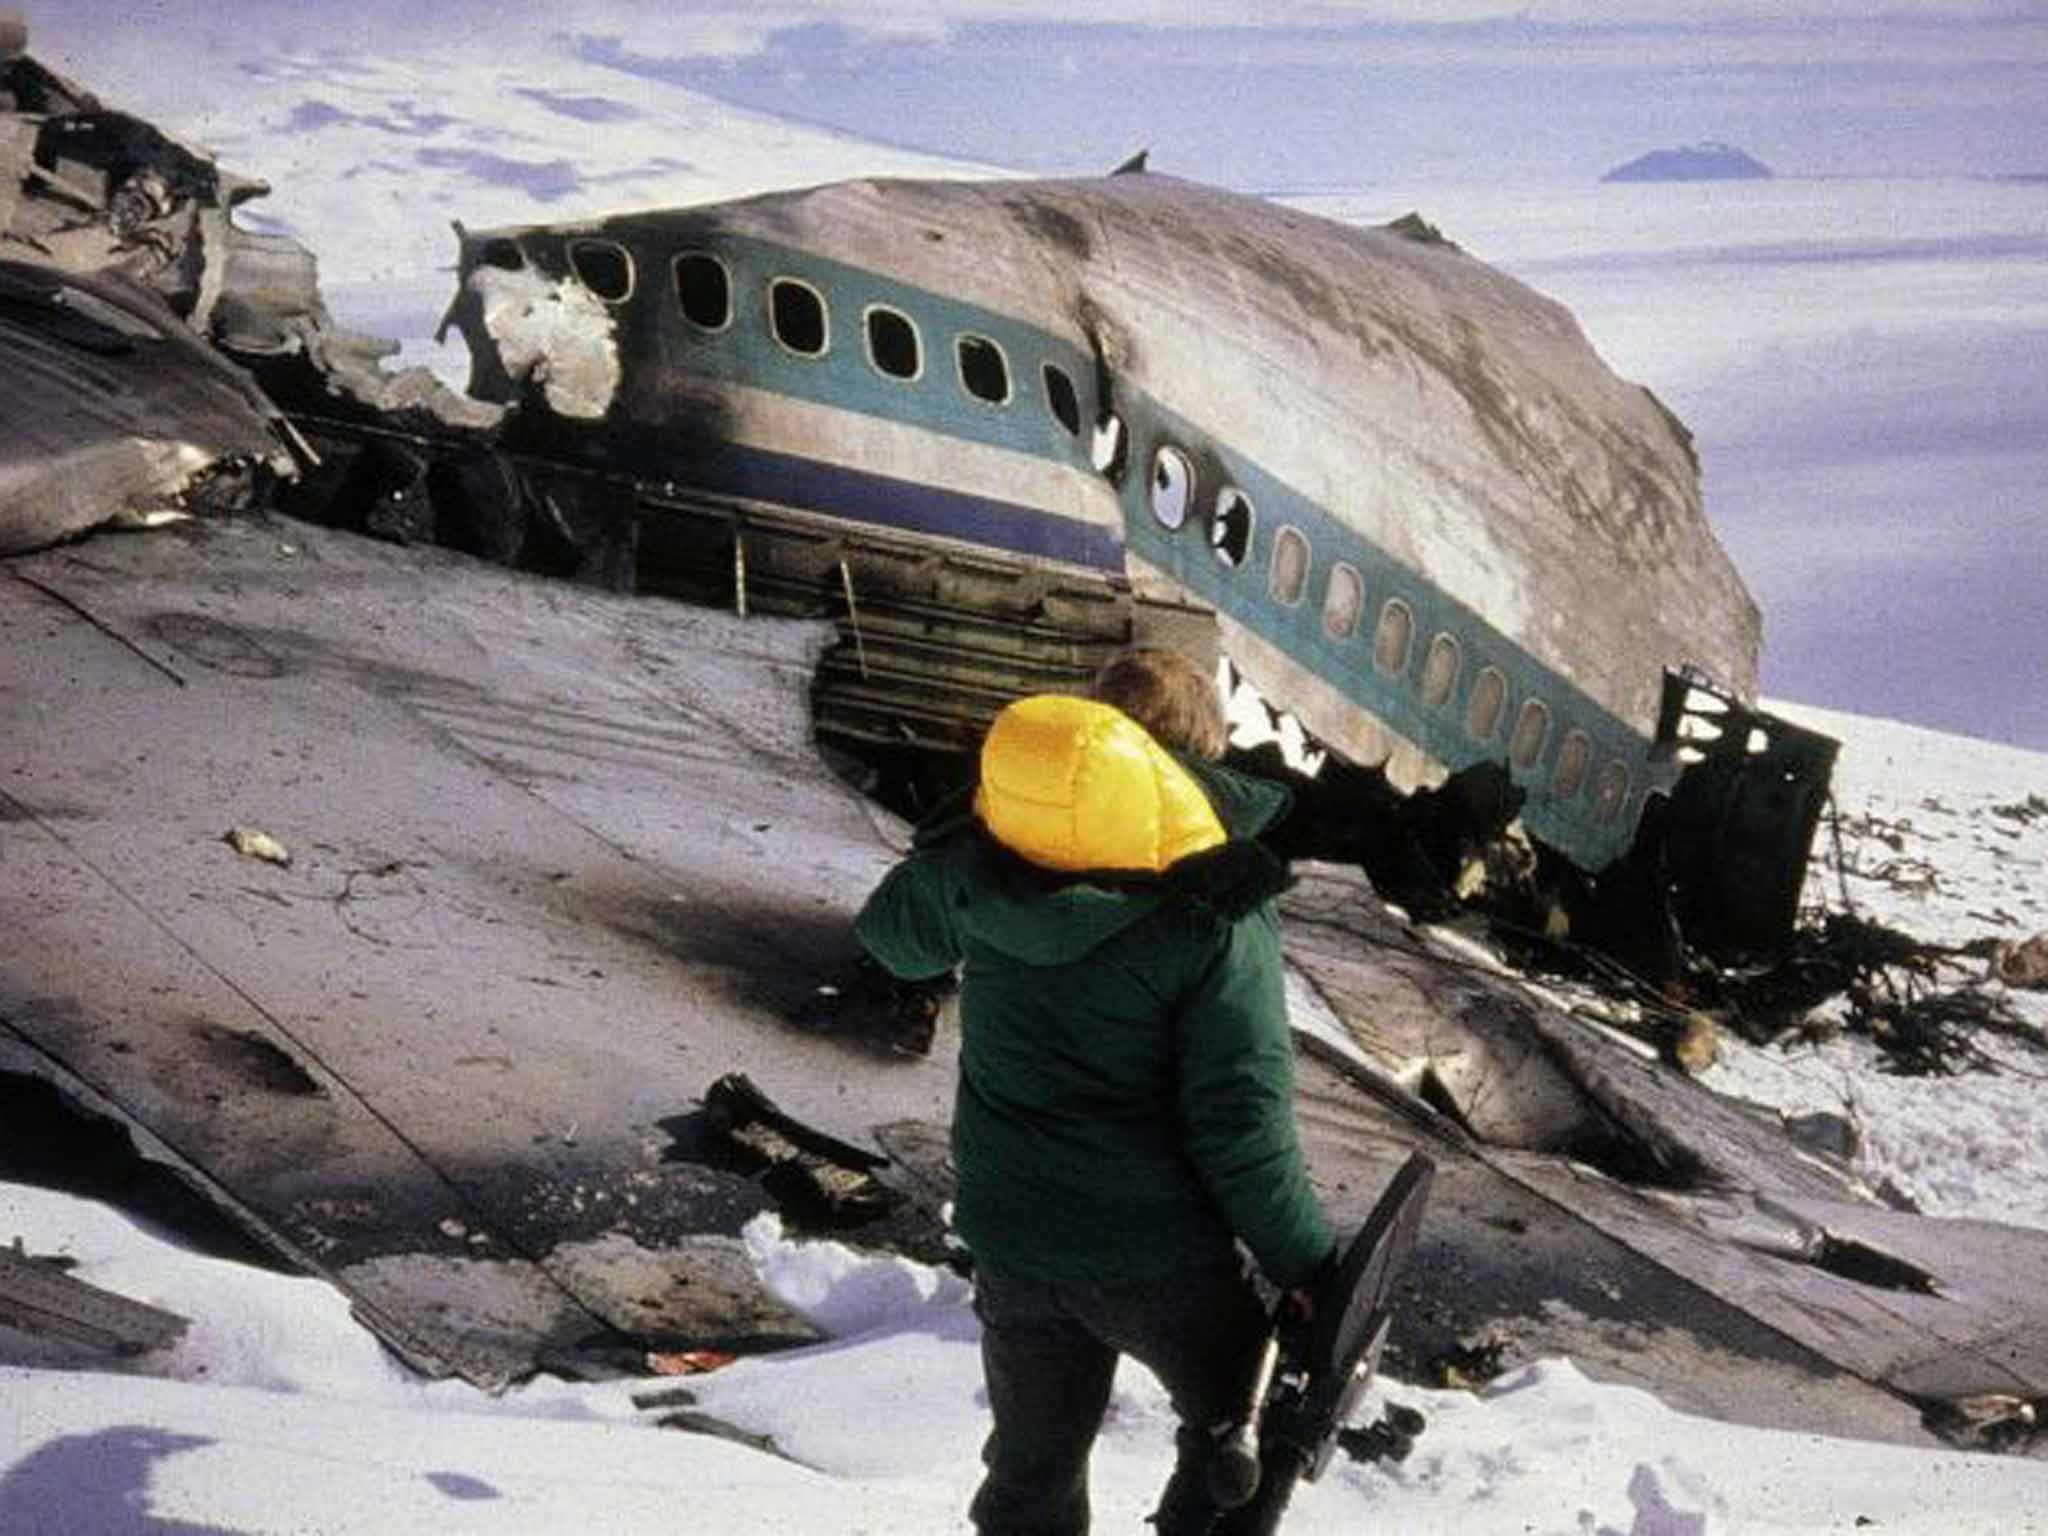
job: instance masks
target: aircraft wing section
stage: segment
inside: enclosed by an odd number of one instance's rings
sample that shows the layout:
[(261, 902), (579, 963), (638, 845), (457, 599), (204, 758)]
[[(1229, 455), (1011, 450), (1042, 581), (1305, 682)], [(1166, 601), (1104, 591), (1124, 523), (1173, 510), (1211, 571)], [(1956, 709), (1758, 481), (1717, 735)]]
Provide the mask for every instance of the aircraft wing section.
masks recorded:
[(1466, 1213), (1425, 1245), (1411, 1273), (1420, 1293), (1440, 1295), (1435, 1327), (1422, 1323), (1410, 1349), (1451, 1349), (1460, 1333), (1489, 1328), (1515, 1337), (1517, 1355), (1555, 1348), (1599, 1373), (1641, 1377), (1666, 1399), (1718, 1417), (1744, 1420), (1764, 1379), (1780, 1400), (1772, 1411), (1824, 1432), (1912, 1436), (1915, 1420), (1952, 1426), (1970, 1403), (2032, 1404), (2048, 1393), (2048, 1304), (2031, 1280), (2048, 1262), (2048, 1232), (1976, 1221), (1938, 1219), (1879, 1205), (1842, 1166), (1793, 1142), (1773, 1119), (1661, 1065), (1528, 985), (1393, 920), (1375, 900), (1337, 898), (1349, 881), (1325, 873), (1290, 897), (1288, 953), (1314, 992), (1296, 1018), (1323, 1068), (1368, 1091), (1383, 1110), (1377, 1117), (1333, 1099), (1325, 1116), (1307, 1115), (1312, 1166), (1341, 1189), (1372, 1192), (1393, 1164), (1374, 1144), (1393, 1122), (1444, 1147), (1432, 1222), (1451, 1209)]
[[(943, 1119), (952, 1084), (945, 1064), (886, 1058), (792, 1027), (791, 1018), (854, 953), (847, 916), (892, 856), (862, 800), (828, 773), (810, 746), (803, 700), (821, 631), (612, 597), (311, 528), (239, 521), (49, 552), (0, 567), (0, 934), (0, 1070), (33, 1072), (120, 1116), (295, 1259), (333, 1278), (402, 1354), (488, 1384), (639, 1340), (770, 1342), (811, 1336), (760, 1289), (736, 1234), (769, 1201), (752, 1178), (706, 1161), (695, 1100), (723, 1073), (745, 1069), (795, 1115), (856, 1135), (889, 1120)], [(289, 865), (239, 852), (223, 838), (237, 829), (273, 838)]]

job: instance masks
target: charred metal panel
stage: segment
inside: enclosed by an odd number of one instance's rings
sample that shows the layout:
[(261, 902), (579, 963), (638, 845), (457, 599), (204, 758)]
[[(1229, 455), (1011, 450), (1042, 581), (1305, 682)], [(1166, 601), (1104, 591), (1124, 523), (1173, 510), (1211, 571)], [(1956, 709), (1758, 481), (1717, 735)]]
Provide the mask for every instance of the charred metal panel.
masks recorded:
[(183, 509), (200, 483), (238, 469), (288, 473), (292, 465), (273, 426), (276, 414), (237, 370), (199, 343), (153, 294), (115, 275), (68, 278), (44, 268), (0, 259), (0, 418), (8, 427), (0, 442), (0, 555), (38, 548), (110, 522), (136, 524)]
[[(123, 475), (172, 498), (200, 461), (239, 452), (210, 445), (225, 429), (202, 370), (184, 387), (165, 365), (140, 369), (132, 358), (159, 352), (189, 365), (210, 353), (192, 343), (213, 342), (239, 362), (265, 365), (346, 413), (414, 414), (450, 434), (487, 429), (503, 412), (485, 402), (461, 400), (421, 368), (387, 375), (379, 364), (397, 345), (337, 331), (320, 300), (314, 255), (292, 240), (243, 230), (233, 221), (236, 206), (267, 191), (263, 183), (223, 171), (206, 152), (180, 143), (139, 118), (110, 108), (21, 52), (0, 59), (0, 256), (20, 280), (32, 268), (52, 274), (80, 311), (111, 303), (141, 325), (127, 335), (129, 362), (108, 364), (116, 413), (151, 419), (124, 444), (94, 446), (84, 485), (120, 503), (128, 494)], [(70, 453), (80, 407), (76, 380), (65, 380), (44, 426)], [(99, 520), (71, 505), (41, 511), (32, 540), (61, 537)], [(238, 386), (250, 409), (269, 419), (276, 415), (244, 379)], [(272, 468), (287, 475), (297, 466), (272, 448)], [(73, 341), (91, 347), (83, 321), (68, 331)], [(179, 436), (187, 417), (205, 421), (207, 429)], [(121, 425), (110, 420), (84, 429), (83, 437)], [(128, 394), (141, 398), (141, 409), (126, 410)], [(145, 333), (163, 346), (133, 345)], [(181, 348), (174, 321), (188, 333)]]
[(0, 61), (0, 170), (9, 184), (0, 197), (0, 258), (37, 261), (74, 274), (113, 271), (151, 288), (181, 317), (203, 331), (219, 284), (217, 248), (227, 234), (226, 208), (263, 190), (261, 184), (226, 175), (204, 154), (178, 142), (140, 118), (103, 106), (95, 97), (23, 54)]
[(1675, 892), (1674, 909), (1687, 940), (1723, 959), (1774, 957), (1792, 935), (1814, 833), (1825, 804), (1839, 743), (1830, 737), (1749, 707), (1692, 673), (1671, 673), (1658, 732), (1659, 747), (1688, 764), (1673, 794), (1664, 827), (1666, 867)]
[(813, 726), (821, 740), (860, 751), (903, 749), (965, 758), (1003, 705), (1023, 693), (1083, 690), (1114, 650), (1172, 628), (1183, 642), (1211, 626), (1206, 612), (1137, 600), (1122, 583), (1073, 570), (1020, 564), (964, 541), (937, 544), (879, 528), (857, 529), (835, 519), (802, 515), (789, 505), (644, 495), (639, 502), (634, 588), (744, 612), (830, 619), (838, 638), (822, 659), (811, 696)]

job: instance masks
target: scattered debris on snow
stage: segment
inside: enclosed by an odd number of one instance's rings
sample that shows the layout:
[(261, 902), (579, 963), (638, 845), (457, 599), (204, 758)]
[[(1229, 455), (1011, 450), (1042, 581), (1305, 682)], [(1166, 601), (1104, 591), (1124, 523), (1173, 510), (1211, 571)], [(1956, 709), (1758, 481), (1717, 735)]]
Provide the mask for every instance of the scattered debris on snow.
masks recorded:
[(2048, 933), (2041, 933), (2020, 944), (1996, 943), (1992, 950), (1992, 975), (2006, 986), (2036, 990), (2048, 989)]
[(778, 1205), (799, 1218), (829, 1226), (858, 1226), (890, 1213), (904, 1199), (901, 1193), (876, 1179), (875, 1172), (890, 1161), (885, 1155), (866, 1151), (800, 1123), (781, 1111), (744, 1073), (732, 1073), (715, 1081), (705, 1095), (705, 1122), (713, 1143), (760, 1173), (761, 1183)]
[(292, 856), (288, 848), (276, 838), (260, 829), (236, 825), (223, 834), (222, 840), (242, 856), (286, 867), (292, 864)]
[(183, 1336), (190, 1323), (183, 1317), (92, 1285), (69, 1273), (76, 1261), (68, 1258), (31, 1256), (18, 1235), (12, 1247), (0, 1247), (0, 1322), (28, 1332), (49, 1335), (117, 1355), (139, 1355), (167, 1347)]

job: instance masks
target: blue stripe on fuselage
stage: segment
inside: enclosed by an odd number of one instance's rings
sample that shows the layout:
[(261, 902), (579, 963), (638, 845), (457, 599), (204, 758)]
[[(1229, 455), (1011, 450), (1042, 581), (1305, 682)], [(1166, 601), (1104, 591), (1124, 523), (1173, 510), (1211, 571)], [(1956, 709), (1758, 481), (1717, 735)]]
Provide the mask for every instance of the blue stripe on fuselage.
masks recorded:
[(687, 483), (712, 493), (743, 497), (830, 516), (861, 521), (1085, 567), (1120, 576), (1124, 570), (1122, 539), (1113, 530), (1031, 506), (979, 496), (800, 456), (727, 443), (690, 460)]

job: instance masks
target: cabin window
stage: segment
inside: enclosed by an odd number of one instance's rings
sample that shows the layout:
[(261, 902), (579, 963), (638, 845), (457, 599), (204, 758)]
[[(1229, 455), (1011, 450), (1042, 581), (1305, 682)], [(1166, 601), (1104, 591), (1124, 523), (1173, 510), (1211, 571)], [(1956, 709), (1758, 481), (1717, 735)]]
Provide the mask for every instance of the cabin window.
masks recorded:
[(823, 296), (808, 284), (792, 278), (777, 278), (770, 286), (770, 315), (773, 334), (779, 343), (792, 352), (809, 357), (822, 356), (827, 350), (829, 338), (827, 310)]
[(1421, 687), (1421, 700), (1426, 708), (1441, 709), (1453, 695), (1459, 678), (1462, 662), (1461, 648), (1457, 640), (1447, 633), (1439, 632), (1432, 639), (1425, 658)]
[(999, 346), (988, 338), (964, 333), (957, 340), (957, 355), (961, 381), (968, 393), (976, 398), (991, 404), (1003, 404), (1011, 397), (1007, 364)]
[(1323, 611), (1323, 630), (1332, 640), (1342, 640), (1355, 633), (1362, 614), (1364, 595), (1362, 578), (1353, 566), (1340, 562), (1331, 569)]
[(1559, 751), (1552, 781), (1553, 792), (1561, 798), (1575, 797), (1584, 786), (1591, 760), (1592, 750), (1590, 740), (1582, 730), (1572, 729), (1565, 733)]
[(873, 306), (866, 311), (865, 332), (869, 360), (878, 371), (893, 378), (911, 380), (919, 375), (922, 366), (919, 336), (914, 323), (900, 312), (881, 306)]
[(1149, 501), (1154, 518), (1165, 528), (1176, 531), (1184, 525), (1194, 489), (1194, 471), (1186, 455), (1173, 446), (1162, 446), (1155, 454), (1150, 484)]
[(1619, 817), (1629, 795), (1630, 777), (1628, 768), (1619, 760), (1611, 760), (1603, 765), (1596, 779), (1594, 795), (1594, 818), (1598, 823), (1611, 823)]
[(478, 259), (478, 265), (509, 271), (519, 271), (525, 268), (526, 260), (516, 241), (509, 238), (499, 237), (488, 240), (481, 249)]
[(1212, 550), (1219, 562), (1227, 568), (1235, 569), (1243, 564), (1250, 551), (1255, 523), (1255, 510), (1250, 499), (1236, 487), (1226, 486), (1219, 493), (1211, 520), (1210, 537)]
[(685, 318), (698, 327), (712, 331), (724, 330), (732, 318), (732, 292), (730, 278), (724, 263), (713, 255), (703, 252), (687, 252), (677, 257), (674, 268), (678, 300)]
[(1078, 436), (1081, 428), (1081, 416), (1078, 396), (1073, 381), (1064, 370), (1049, 363), (1043, 366), (1042, 374), (1048, 407), (1053, 415), (1069, 435)]
[(1504, 711), (1507, 693), (1506, 677), (1497, 668), (1487, 667), (1480, 671), (1474, 683), (1466, 713), (1466, 732), (1475, 742), (1490, 742), (1497, 734)]
[(1269, 588), (1272, 599), (1291, 608), (1300, 603), (1307, 584), (1311, 561), (1311, 550), (1307, 537), (1294, 527), (1284, 526), (1276, 533), (1272, 555)]
[(1387, 675), (1398, 675), (1407, 669), (1414, 628), (1412, 609), (1400, 599), (1390, 599), (1382, 607), (1376, 630), (1374, 644), (1374, 664), (1377, 670)]
[(570, 242), (568, 249), (570, 261), (576, 276), (591, 293), (608, 304), (620, 303), (630, 297), (633, 287), (633, 265), (630, 255), (624, 247), (610, 240), (580, 239)]
[(1518, 715), (1510, 742), (1510, 759), (1516, 767), (1527, 769), (1535, 765), (1541, 757), (1549, 733), (1550, 713), (1547, 706), (1537, 699), (1527, 699)]

